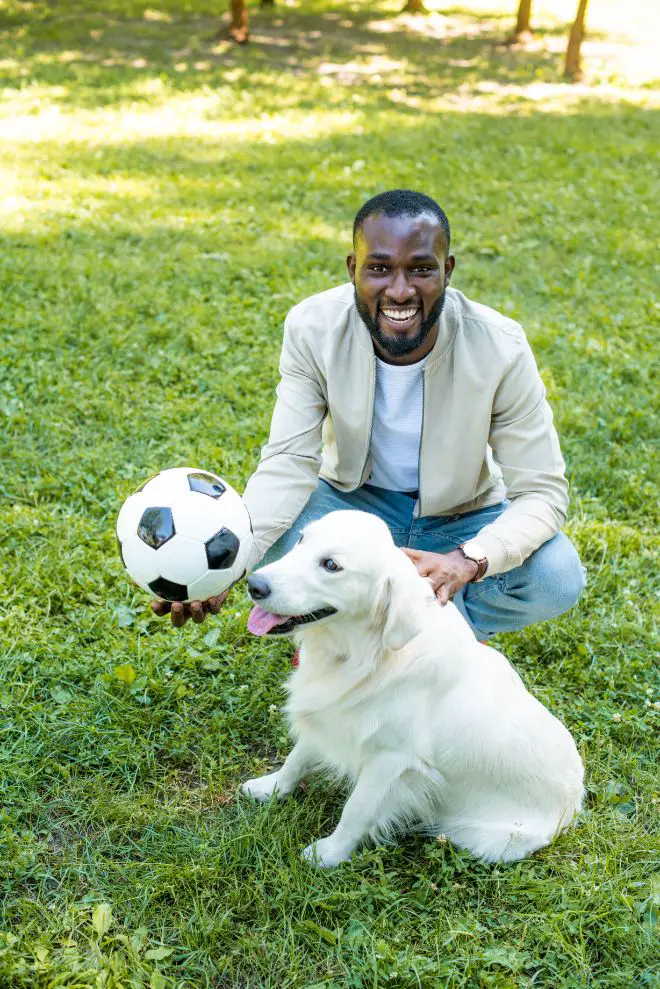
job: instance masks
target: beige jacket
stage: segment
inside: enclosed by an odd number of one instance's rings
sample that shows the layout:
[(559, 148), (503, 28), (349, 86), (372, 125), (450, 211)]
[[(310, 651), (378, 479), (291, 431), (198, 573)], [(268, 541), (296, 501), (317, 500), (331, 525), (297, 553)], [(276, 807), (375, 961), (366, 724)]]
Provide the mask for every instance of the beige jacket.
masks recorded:
[[(423, 369), (424, 404), (416, 514), (423, 516), (451, 516), (501, 502), (507, 496), (511, 503), (496, 521), (484, 527), (477, 537), (489, 559), (488, 574), (507, 571), (521, 564), (530, 554), (559, 530), (565, 519), (568, 500), (565, 469), (545, 390), (524, 332), (517, 323), (449, 288), (436, 342)], [(370, 474), (370, 441), (375, 381), (375, 356), (371, 338), (355, 307), (353, 286), (349, 283), (306, 299), (290, 311), (285, 322), (277, 396), (268, 444), (263, 448), (260, 462), (243, 495), (253, 523), (256, 544), (249, 566), (254, 565), (300, 513), (321, 477), (340, 490), (351, 491), (364, 484)]]

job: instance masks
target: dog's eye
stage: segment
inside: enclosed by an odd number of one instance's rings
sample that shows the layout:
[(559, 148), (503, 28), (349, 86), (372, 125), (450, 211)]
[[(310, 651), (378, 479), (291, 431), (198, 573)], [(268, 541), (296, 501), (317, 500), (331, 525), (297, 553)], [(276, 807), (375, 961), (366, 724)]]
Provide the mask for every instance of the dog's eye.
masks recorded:
[(338, 564), (331, 558), (328, 558), (321, 560), (320, 565), (327, 571), (332, 573), (341, 571), (342, 567)]

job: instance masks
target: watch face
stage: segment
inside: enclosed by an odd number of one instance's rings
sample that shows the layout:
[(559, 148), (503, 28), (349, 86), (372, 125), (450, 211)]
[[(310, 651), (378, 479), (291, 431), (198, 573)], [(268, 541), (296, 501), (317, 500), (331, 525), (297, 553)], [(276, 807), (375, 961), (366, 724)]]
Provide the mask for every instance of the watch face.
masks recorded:
[(485, 559), (486, 555), (484, 548), (476, 541), (469, 541), (463, 544), (463, 552), (471, 559), (478, 561)]

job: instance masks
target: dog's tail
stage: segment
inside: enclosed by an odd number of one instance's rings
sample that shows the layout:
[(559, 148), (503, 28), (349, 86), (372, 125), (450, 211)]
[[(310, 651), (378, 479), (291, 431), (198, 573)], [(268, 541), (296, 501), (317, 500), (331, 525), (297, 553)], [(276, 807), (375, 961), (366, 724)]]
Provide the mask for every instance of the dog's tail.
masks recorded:
[(550, 844), (563, 829), (571, 824), (579, 809), (579, 803), (557, 816), (543, 816), (522, 810), (503, 818), (490, 818), (482, 821), (459, 817), (442, 820), (435, 834), (440, 832), (457, 845), (467, 849), (478, 858), (485, 862), (506, 862), (519, 860)]

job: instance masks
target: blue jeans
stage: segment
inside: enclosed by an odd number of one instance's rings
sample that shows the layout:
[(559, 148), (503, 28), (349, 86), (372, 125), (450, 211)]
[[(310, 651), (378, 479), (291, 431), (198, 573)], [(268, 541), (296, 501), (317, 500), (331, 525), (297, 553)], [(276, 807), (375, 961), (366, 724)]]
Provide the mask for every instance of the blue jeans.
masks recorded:
[[(454, 598), (454, 602), (478, 638), (483, 641), (501, 632), (514, 631), (562, 614), (574, 605), (585, 585), (585, 573), (576, 550), (566, 535), (560, 532), (545, 543), (520, 566), (505, 573), (488, 577), (479, 583), (466, 585)], [(265, 566), (286, 554), (295, 544), (302, 529), (312, 521), (334, 510), (347, 509), (361, 510), (377, 515), (386, 522), (396, 545), (438, 553), (448, 553), (467, 540), (475, 537), (482, 527), (496, 519), (505, 509), (507, 501), (462, 515), (413, 518), (414, 499), (406, 494), (367, 485), (345, 494), (320, 479), (316, 490), (294, 523), (267, 552), (261, 564)]]

